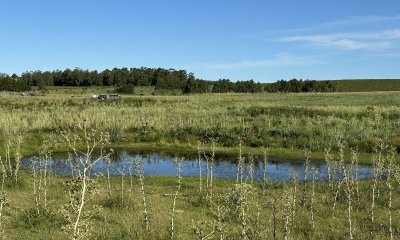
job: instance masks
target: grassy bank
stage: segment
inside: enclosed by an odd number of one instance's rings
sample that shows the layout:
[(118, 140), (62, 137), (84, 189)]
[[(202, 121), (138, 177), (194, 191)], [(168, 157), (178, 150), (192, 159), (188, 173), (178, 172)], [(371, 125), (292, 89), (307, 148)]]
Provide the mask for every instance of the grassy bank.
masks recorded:
[[(53, 94), (43, 97), (32, 97), (12, 96), (2, 97), (0, 105), (0, 139), (2, 143), (11, 136), (23, 136), (22, 153), (29, 154), (36, 151), (42, 142), (52, 136), (57, 139), (60, 130), (72, 128), (83, 120), (88, 121), (98, 130), (110, 133), (113, 146), (128, 146), (137, 148), (183, 152), (197, 152), (197, 144), (199, 140), (209, 146), (212, 139), (217, 142), (217, 151), (226, 154), (237, 154), (239, 139), (243, 142), (245, 152), (258, 154), (263, 146), (269, 148), (271, 157), (303, 159), (303, 148), (311, 149), (313, 159), (323, 159), (325, 150), (337, 151), (336, 140), (344, 141), (348, 147), (359, 149), (361, 163), (371, 163), (370, 155), (381, 138), (399, 151), (400, 141), (400, 133), (398, 129), (400, 96), (396, 93), (293, 94), (270, 94), (250, 95), (226, 94), (183, 96), (154, 96), (144, 97), (127, 96), (115, 101), (93, 101), (87, 94), (71, 97), (66, 94)], [(65, 151), (60, 145), (58, 151)]]
[[(157, 153), (168, 156), (174, 156), (197, 159), (199, 149), (197, 144), (148, 142), (113, 142), (108, 145), (108, 148), (119, 149), (124, 149), (135, 150), (139, 153)], [(267, 148), (268, 156), (271, 159), (275, 161), (286, 160), (304, 161), (305, 158), (304, 149)], [(35, 136), (27, 137), (24, 141), (30, 144), (23, 144), (20, 149), (23, 156), (37, 155), (44, 140), (49, 139), (56, 141), (62, 140), (62, 137), (53, 135), (49, 136), (45, 135), (40, 137)], [(235, 160), (236, 162), (239, 152), (239, 147), (231, 147), (217, 146), (214, 150), (216, 155), (223, 155)], [(259, 147), (246, 147), (246, 146), (241, 149), (242, 154), (251, 154), (257, 156), (263, 156), (265, 148)], [(364, 153), (362, 152), (358, 154), (358, 160), (360, 164), (367, 165), (372, 165), (373, 153)], [(310, 152), (309, 159), (315, 161), (325, 161), (326, 156), (326, 152)], [(54, 151), (55, 152), (66, 152), (70, 150), (65, 145), (56, 145)], [(207, 152), (212, 152), (212, 148), (210, 144), (202, 146), (202, 149)], [(350, 162), (350, 148), (345, 151), (346, 157), (345, 161)], [(400, 164), (400, 156), (396, 155), (394, 162)], [(82, 143), (79, 148), (84, 149), (85, 147)], [(333, 151), (331, 152), (337, 154), (337, 152)]]
[[(199, 192), (199, 179), (195, 177), (182, 179), (181, 190), (176, 200), (175, 219), (175, 239), (199, 239), (200, 234), (207, 235), (211, 233), (212, 238), (219, 238), (222, 234), (227, 239), (237, 239), (241, 237), (242, 220), (239, 209), (244, 208), (247, 233), (253, 239), (273, 239), (275, 227), (277, 238), (281, 239), (285, 233), (292, 239), (349, 239), (346, 193), (340, 190), (335, 209), (332, 213), (333, 199), (336, 191), (326, 183), (316, 183), (312, 206), (314, 222), (311, 218), (311, 210), (312, 182), (297, 186), (295, 211), (291, 211), (293, 185), (277, 182), (267, 184), (265, 188), (261, 188), (261, 183), (246, 183), (246, 192), (240, 193), (234, 181), (213, 179), (212, 198), (210, 202), (210, 188), (206, 188), (204, 179), (203, 190)], [(170, 214), (172, 210), (174, 195), (178, 181), (177, 177), (144, 177), (149, 217), (149, 230), (145, 229), (142, 198), (138, 179), (134, 178), (131, 187), (129, 176), (111, 178), (112, 193), (110, 197), (107, 192), (107, 183), (104, 178), (97, 182), (98, 191), (91, 196), (87, 203), (86, 209), (92, 209), (92, 206), (100, 206), (101, 210), (90, 219), (90, 239), (165, 239), (170, 237)], [(48, 207), (41, 214), (37, 214), (35, 206), (32, 175), (22, 171), (18, 185), (11, 180), (6, 180), (6, 190), (9, 201), (5, 208), (3, 223), (5, 239), (65, 239), (69, 238), (61, 229), (67, 224), (61, 210), (63, 205), (68, 204), (68, 188), (65, 184), (66, 178), (52, 175), (48, 191)], [(382, 239), (388, 236), (389, 227), (387, 219), (387, 188), (383, 182), (380, 186), (380, 198), (376, 201), (375, 222), (371, 223), (366, 213), (370, 207), (371, 201), (370, 197), (371, 181), (359, 182), (359, 199), (355, 194), (352, 212), (353, 235), (358, 239)], [(393, 227), (397, 233), (400, 229), (399, 206), (400, 193), (396, 190), (393, 194)], [(288, 226), (290, 232), (284, 232), (286, 218), (294, 213), (294, 221)], [(301, 203), (304, 188), (305, 206)]]
[[(19, 135), (30, 141), (54, 134), (57, 135), (62, 129), (70, 129), (83, 121), (87, 121), (98, 130), (110, 133), (112, 143), (124, 143), (149, 144), (163, 146), (173, 145), (180, 146), (196, 146), (198, 141), (209, 144), (212, 140), (216, 141), (218, 147), (222, 149), (235, 149), (240, 141), (247, 148), (259, 148), (282, 149), (286, 152), (298, 152), (306, 148), (316, 153), (321, 153), (328, 149), (337, 150), (336, 144), (338, 140), (345, 142), (348, 147), (357, 148), (360, 153), (372, 153), (381, 140), (400, 150), (400, 132), (398, 128), (400, 116), (400, 95), (395, 92), (383, 93), (283, 94), (261, 94), (257, 95), (241, 94), (220, 94), (181, 96), (125, 96), (121, 99), (110, 101), (92, 101), (89, 95), (78, 95), (71, 97), (66, 94), (57, 94), (40, 97), (7, 96), (0, 99), (0, 132), (2, 142), (10, 136)], [(280, 156), (279, 150), (274, 151)]]

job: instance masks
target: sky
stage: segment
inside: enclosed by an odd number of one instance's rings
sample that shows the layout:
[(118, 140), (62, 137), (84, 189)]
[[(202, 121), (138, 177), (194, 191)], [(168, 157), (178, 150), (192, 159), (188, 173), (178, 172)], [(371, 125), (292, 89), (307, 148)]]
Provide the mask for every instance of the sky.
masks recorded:
[(274, 82), (280, 79), (317, 79), (400, 78), (400, 0), (338, 0), (332, 1), (310, 0), (155, 0), (115, 0), (111, 1), (93, 0), (20, 0), (10, 1), (0, 0), (0, 72), (21, 74), (26, 71), (77, 68), (102, 71), (116, 67), (155, 67), (183, 69), (194, 73), (196, 77), (209, 80), (228, 78), (234, 81), (251, 79), (261, 82)]

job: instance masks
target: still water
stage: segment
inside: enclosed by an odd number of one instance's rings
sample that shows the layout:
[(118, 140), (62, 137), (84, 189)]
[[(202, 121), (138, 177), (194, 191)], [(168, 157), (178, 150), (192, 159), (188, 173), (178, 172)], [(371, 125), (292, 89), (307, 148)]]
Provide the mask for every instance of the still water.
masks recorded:
[[(120, 175), (122, 174), (129, 175), (129, 172), (133, 172), (132, 165), (132, 161), (142, 160), (144, 168), (145, 175), (153, 175), (172, 176), (177, 174), (176, 166), (173, 161), (177, 157), (170, 153), (145, 153), (130, 149), (117, 149), (111, 158), (110, 175)], [(268, 179), (285, 181), (289, 181), (294, 172), (300, 182), (304, 177), (304, 162), (296, 160), (285, 159), (281, 160), (268, 159), (266, 169)], [(220, 155), (215, 157), (213, 168), (213, 176), (221, 178), (236, 179), (237, 173), (237, 156), (233, 155)], [(66, 175), (71, 175), (71, 165), (68, 159), (68, 153), (55, 153), (52, 159), (49, 163), (49, 170), (57, 174)], [(182, 156), (182, 154), (178, 157), (183, 157), (182, 168), (182, 176), (199, 176), (199, 165), (198, 156)], [(327, 165), (324, 161), (311, 161), (308, 169), (318, 169), (317, 180), (322, 181), (328, 180)], [(262, 157), (258, 156), (254, 156), (254, 170), (253, 176), (255, 180), (263, 178), (264, 170), (264, 162)], [(373, 169), (371, 166), (361, 165), (357, 168), (358, 179), (367, 179), (373, 177)], [(101, 159), (93, 168), (91, 172), (93, 174), (101, 172), (106, 173), (106, 163)], [(22, 166), (30, 169), (32, 157), (26, 157), (22, 159)], [(202, 156), (200, 163), (203, 177), (205, 176), (207, 167), (206, 160)], [(243, 170), (243, 179), (250, 177), (249, 172), (250, 169), (247, 163)], [(248, 156), (243, 154), (247, 162)], [(311, 180), (311, 172), (307, 178)], [(75, 157), (72, 161), (76, 161)]]

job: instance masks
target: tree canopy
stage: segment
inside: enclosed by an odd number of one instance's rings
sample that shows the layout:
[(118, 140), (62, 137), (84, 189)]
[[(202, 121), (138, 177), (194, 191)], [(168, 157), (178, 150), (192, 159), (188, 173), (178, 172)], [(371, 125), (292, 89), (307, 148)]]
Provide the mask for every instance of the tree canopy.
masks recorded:
[(232, 82), (228, 79), (220, 79), (216, 81), (209, 81), (196, 78), (193, 73), (189, 73), (185, 70), (181, 70), (158, 68), (150, 68), (143, 67), (139, 68), (114, 68), (111, 70), (107, 69), (101, 72), (85, 70), (79, 68), (71, 69), (48, 71), (34, 71), (24, 72), (20, 77), (14, 74), (11, 77), (6, 74), (0, 74), (0, 90), (17, 91), (25, 91), (30, 89), (30, 86), (38, 86), (39, 89), (46, 89), (46, 86), (115, 86), (117, 91), (121, 93), (133, 93), (136, 86), (154, 86), (156, 91), (160, 90), (175, 91), (186, 94), (214, 92), (215, 93), (226, 93), (230, 92), (239, 93), (257, 93), (265, 91), (270, 92), (331, 92), (335, 91), (335, 82), (331, 81), (300, 80), (292, 79), (288, 81), (282, 80), (269, 84), (263, 84), (250, 80)]

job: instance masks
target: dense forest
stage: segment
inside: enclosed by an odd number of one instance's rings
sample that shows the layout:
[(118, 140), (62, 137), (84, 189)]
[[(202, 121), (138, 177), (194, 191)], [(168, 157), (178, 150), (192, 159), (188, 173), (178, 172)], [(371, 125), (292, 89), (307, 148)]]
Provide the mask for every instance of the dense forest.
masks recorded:
[(0, 90), (15, 91), (25, 91), (29, 90), (31, 86), (36, 86), (41, 90), (45, 90), (47, 86), (115, 86), (117, 91), (121, 93), (133, 93), (136, 86), (154, 86), (156, 91), (177, 91), (184, 94), (213, 92), (216, 93), (226, 93), (230, 92), (243, 93), (257, 93), (265, 91), (270, 92), (331, 92), (335, 91), (335, 83), (331, 81), (300, 80), (294, 79), (287, 81), (281, 80), (271, 84), (262, 84), (249, 80), (233, 82), (228, 79), (220, 79), (216, 81), (209, 81), (196, 78), (193, 73), (189, 73), (185, 70), (181, 70), (157, 68), (143, 68), (115, 68), (111, 70), (107, 69), (101, 72), (95, 71), (83, 70), (78, 68), (52, 71), (37, 71), (25, 72), (19, 76), (14, 73), (11, 77), (5, 74), (0, 74)]
[(18, 92), (25, 91), (29, 91), (31, 88), (31, 86), (25, 81), (20, 78), (15, 74), (14, 74), (11, 76), (9, 76), (5, 74), (0, 74), (0, 91), (14, 91)]

